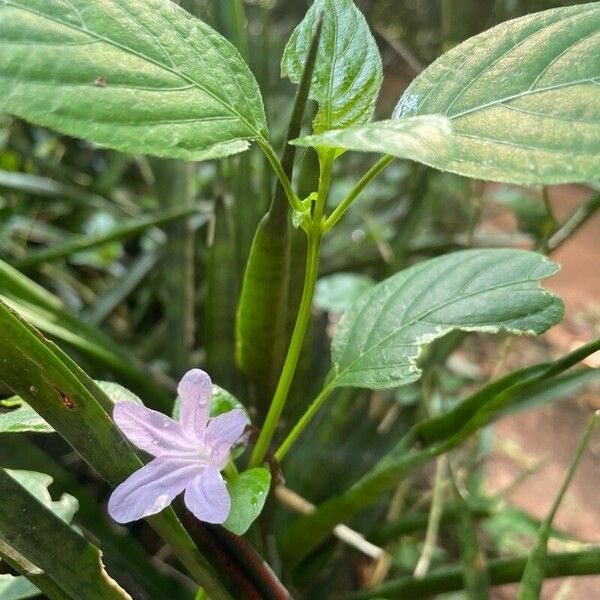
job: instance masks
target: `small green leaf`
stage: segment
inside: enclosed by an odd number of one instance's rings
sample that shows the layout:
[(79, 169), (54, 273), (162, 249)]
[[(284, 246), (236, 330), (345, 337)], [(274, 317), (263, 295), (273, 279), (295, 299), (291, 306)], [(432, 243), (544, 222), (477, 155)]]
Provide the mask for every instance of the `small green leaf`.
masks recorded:
[(394, 113), (395, 117), (431, 114), (443, 114), (451, 120), (456, 149), (449, 155), (441, 155), (430, 164), (434, 167), (481, 179), (527, 184), (544, 184), (585, 181), (597, 178), (600, 166), (600, 3), (596, 2), (544, 11), (507, 22), (470, 39), (442, 56), (413, 81), (400, 100)]
[(318, 280), (315, 293), (314, 303), (315, 307), (321, 310), (341, 313), (345, 310), (364, 293), (371, 289), (375, 285), (375, 281), (369, 277), (358, 273), (337, 273)]
[(428, 116), (380, 121), (344, 129), (328, 131), (319, 135), (306, 136), (292, 141), (293, 144), (320, 148), (341, 148), (355, 151), (380, 153), (435, 166), (437, 161), (450, 156), (453, 140), (451, 133), (450, 121), (444, 116)]
[(122, 151), (193, 160), (221, 157), (246, 150), (251, 140), (266, 136), (266, 121), (259, 88), (249, 69), (233, 45), (207, 25), (168, 0), (44, 0), (1, 0), (2, 18), (0, 22), (0, 42), (2, 46), (2, 62), (0, 66), (0, 109), (47, 127)]
[(216, 385), (213, 385), (213, 391), (211, 412), (211, 416), (214, 417), (230, 411), (234, 409), (241, 409), (246, 412), (245, 408), (239, 400), (226, 390)]
[[(18, 397), (13, 397), (19, 401), (19, 407), (6, 413), (0, 413), (0, 433), (13, 433), (24, 432), (47, 433), (53, 433), (54, 429), (43, 419), (28, 405), (20, 400)], [(1, 401), (0, 406), (7, 406), (6, 401)], [(12, 397), (9, 401), (13, 401)]]
[(6, 469), (5, 471), (41, 503), (50, 510), (64, 522), (70, 524), (79, 507), (78, 500), (69, 494), (63, 494), (59, 500), (52, 500), (48, 487), (54, 482), (52, 477), (43, 473), (23, 470), (12, 470)]
[[(65, 354), (0, 300), (0, 381), (28, 402), (105, 480), (114, 485), (119, 484), (140, 467), (142, 463), (107, 413), (112, 410), (112, 403), (103, 391)], [(200, 584), (204, 585), (215, 599), (231, 598), (215, 576), (209, 563), (197, 549), (171, 508), (146, 519), (167, 542)], [(16, 525), (22, 527), (21, 520)], [(0, 469), (0, 480), (3, 473)]]
[(323, 29), (309, 97), (316, 101), (320, 107), (314, 121), (315, 133), (337, 128), (344, 128), (351, 125), (371, 121), (383, 77), (382, 63), (378, 48), (364, 17), (351, 0), (316, 0), (291, 37), (284, 52), (281, 68), (282, 76), (287, 77), (295, 84), (300, 82), (312, 38), (318, 19), (323, 15)]
[(129, 401), (144, 405), (142, 400), (135, 394), (121, 385), (115, 382), (96, 380), (95, 383), (106, 395), (114, 404), (121, 401)]
[(559, 298), (540, 288), (537, 281), (556, 273), (558, 266), (539, 254), (513, 249), (484, 249), (453, 253), (421, 263), (403, 271), (380, 283), (361, 297), (344, 313), (332, 342), (333, 371), (328, 387), (352, 386), (380, 389), (409, 384), (421, 376), (418, 359), (424, 346), (454, 330), (496, 333), (502, 330), (515, 334), (538, 335), (560, 321), (563, 315), (563, 305)]
[(271, 475), (268, 469), (259, 467), (242, 472), (235, 480), (228, 484), (228, 489), (231, 499), (231, 509), (228, 517), (224, 524), (225, 527), (237, 535), (243, 535), (261, 512), (265, 503), (270, 487)]
[(40, 595), (41, 591), (24, 577), (22, 576), (4, 575), (0, 575), (0, 598), (3, 600), (24, 600), (29, 598), (33, 598)]

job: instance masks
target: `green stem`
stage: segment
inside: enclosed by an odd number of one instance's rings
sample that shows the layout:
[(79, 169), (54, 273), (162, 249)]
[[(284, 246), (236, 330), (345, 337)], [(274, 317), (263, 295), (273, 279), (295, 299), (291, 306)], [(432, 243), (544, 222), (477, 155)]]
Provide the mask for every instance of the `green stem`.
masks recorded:
[(327, 399), (332, 391), (332, 388), (325, 387), (313, 401), (309, 407), (296, 424), (275, 453), (275, 458), (280, 462), (282, 461), (293, 444), (303, 431)]
[[(184, 221), (172, 224), (167, 233), (167, 241), (164, 258), (161, 263), (165, 299), (164, 310), (169, 333), (174, 337), (163, 354), (170, 367), (170, 374), (178, 375), (190, 368), (192, 361), (191, 352), (195, 342), (195, 319), (196, 271), (195, 256), (197, 240), (195, 231)], [(156, 160), (153, 164), (156, 181), (156, 193), (161, 205), (171, 208), (181, 207), (193, 208), (195, 203), (195, 176), (196, 168), (193, 162)]]
[(549, 252), (553, 252), (565, 242), (597, 212), (600, 208), (600, 194), (596, 194), (587, 200), (570, 215), (564, 221), (553, 234), (548, 241), (547, 246)]
[(331, 182), (334, 160), (335, 162), (335, 150), (327, 150), (322, 153), (319, 153), (320, 171), (319, 187), (312, 220), (313, 224), (317, 227), (321, 233), (325, 232), (323, 220), (326, 202)]
[(549, 572), (546, 565), (548, 540), (550, 536), (552, 524), (584, 453), (600, 417), (600, 411), (597, 411), (590, 420), (584, 434), (581, 438), (575, 452), (568, 470), (559, 491), (554, 500), (550, 510), (539, 529), (537, 539), (528, 559), (517, 594), (517, 600), (533, 600), (539, 598), (542, 586), (545, 578)]
[(330, 216), (325, 222), (324, 227), (325, 232), (329, 231), (340, 219), (349, 207), (373, 179), (379, 175), (395, 158), (390, 156), (385, 156), (378, 161), (360, 180), (349, 194), (336, 208)]
[(182, 525), (172, 508), (170, 508), (157, 515), (147, 518), (148, 522), (158, 535), (168, 543), (174, 553), (181, 561), (198, 584), (202, 586), (213, 600), (232, 600), (232, 597), (220, 581), (214, 569), (200, 552), (196, 545)]
[(249, 468), (253, 468), (262, 464), (272, 440), (287, 399), (307, 330), (318, 273), (321, 241), (323, 233), (322, 228), (323, 215), (331, 181), (335, 151), (326, 151), (320, 158), (321, 166), (319, 185), (316, 204), (312, 218), (306, 228), (308, 241), (307, 263), (302, 296), (297, 318), (285, 361), (282, 370), (266, 419), (250, 459)]
[[(295, 98), (290, 119), (279, 162), (274, 164), (270, 158), (274, 169), (281, 169), (282, 176), (278, 173), (280, 183), (275, 188), (268, 214), (274, 216), (281, 212), (280, 221), (284, 221), (287, 228), (287, 204), (285, 200), (286, 194), (295, 212), (304, 210), (291, 186), (286, 188), (293, 176), (296, 153), (296, 147), (289, 142), (300, 135), (304, 115), (309, 96), (322, 30), (323, 22), (321, 18), (318, 22), (312, 38), (302, 76)], [(308, 219), (302, 224), (306, 227), (309, 223)]]
[(448, 468), (448, 459), (446, 455), (438, 457), (436, 467), (436, 471), (433, 490), (433, 495), (422, 553), (414, 571), (414, 576), (420, 579), (424, 577), (429, 569), (431, 559), (435, 550), (440, 526), (444, 500), (444, 490)]
[[(412, 577), (405, 577), (390, 581), (378, 588), (360, 591), (342, 597), (346, 600), (366, 600), (378, 598), (398, 599), (407, 598), (414, 600), (425, 598), (448, 592), (464, 590), (464, 582), (462, 565), (439, 568), (420, 580)], [(600, 573), (600, 548), (594, 548), (587, 550), (547, 555), (547, 568), (548, 578), (582, 575), (594, 575)], [(521, 579), (527, 560), (527, 556), (515, 558), (505, 559), (497, 559), (489, 561), (489, 573), (491, 586), (517, 582)]]
[(233, 482), (239, 477), (239, 473), (236, 465), (232, 459), (230, 458), (223, 470), (223, 472), (229, 482)]
[(321, 232), (315, 229), (308, 232), (308, 244), (307, 265), (301, 302), (296, 322), (282, 371), (269, 411), (253, 452), (249, 464), (250, 468), (261, 465), (269, 447), (284, 407), (302, 347), (310, 316), (310, 312), (317, 278), (321, 239)]
[(301, 202), (294, 192), (289, 178), (285, 172), (281, 163), (271, 145), (265, 140), (259, 140), (257, 141), (261, 149), (265, 155), (278, 178), (289, 201), (293, 209), (301, 212), (303, 209)]

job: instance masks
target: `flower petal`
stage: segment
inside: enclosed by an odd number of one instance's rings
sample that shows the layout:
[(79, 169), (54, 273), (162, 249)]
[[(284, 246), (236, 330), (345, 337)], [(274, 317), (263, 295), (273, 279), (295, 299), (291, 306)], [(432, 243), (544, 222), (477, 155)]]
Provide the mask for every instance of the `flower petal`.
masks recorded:
[(208, 424), (205, 437), (205, 445), (212, 451), (211, 456), (213, 461), (219, 469), (223, 468), (228, 456), (231, 447), (239, 439), (243, 432), (248, 421), (246, 414), (242, 409), (235, 409), (211, 419)]
[(192, 369), (185, 374), (178, 385), (178, 393), (181, 399), (180, 418), (180, 422), (184, 430), (188, 433), (193, 435), (202, 441), (204, 433), (208, 420), (212, 398), (212, 383), (208, 375), (203, 371), (199, 369)]
[(219, 471), (215, 465), (209, 465), (200, 476), (196, 477), (186, 488), (184, 499), (187, 507), (199, 520), (211, 523), (216, 523), (220, 524), (224, 522), (229, 514), (231, 506), (231, 501), (224, 481)]
[(129, 440), (139, 448), (155, 456), (159, 456), (175, 452), (185, 452), (186, 448), (190, 446), (190, 442), (187, 443), (180, 424), (166, 415), (150, 409), (131, 401), (116, 402), (113, 412), (113, 418), (118, 427)]
[(200, 468), (198, 464), (190, 461), (181, 460), (171, 457), (158, 457), (134, 473), (116, 488), (109, 499), (108, 512), (114, 520), (120, 523), (128, 523), (159, 512), (169, 505), (172, 501), (199, 473)]

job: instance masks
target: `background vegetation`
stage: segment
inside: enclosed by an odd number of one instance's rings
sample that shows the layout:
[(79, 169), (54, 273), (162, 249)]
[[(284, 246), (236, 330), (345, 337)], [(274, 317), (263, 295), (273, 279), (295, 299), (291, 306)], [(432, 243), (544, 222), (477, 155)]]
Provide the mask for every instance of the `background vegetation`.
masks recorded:
[[(99, 148), (4, 115), (0, 119), (0, 297), (56, 342), (94, 379), (118, 382), (142, 397), (147, 405), (169, 412), (177, 379), (189, 368), (202, 365), (217, 384), (243, 400), (257, 423), (264, 418), (274, 383), (268, 372), (258, 383), (249, 381), (236, 366), (235, 317), (244, 271), (255, 229), (268, 207), (273, 180), (258, 149), (219, 162), (187, 163), (127, 155)], [(465, 564), (475, 583), (480, 573), (477, 560), (489, 561), (491, 582), (514, 581), (540, 525), (535, 519), (485, 492), (483, 466), (491, 443), (486, 429), (446, 458), (413, 473), (402, 485), (348, 523), (369, 538), (349, 545), (331, 538), (294, 569), (277, 570), (282, 561), (268, 532), (283, 533), (305, 506), (295, 493), (315, 504), (345, 490), (370, 468), (419, 418), (439, 415), (504, 371), (488, 368), (511, 351), (505, 339), (487, 340), (460, 332), (434, 343), (424, 358), (424, 375), (420, 383), (387, 392), (341, 389), (298, 442), (293, 458), (287, 462), (281, 496), (270, 500), (258, 526), (252, 529), (250, 540), (301, 598), (321, 598), (382, 582), (384, 576), (397, 580), (388, 597), (417, 598), (454, 589)], [(325, 240), (313, 319), (286, 411), (287, 424), (300, 416), (329, 370), (329, 337), (342, 309), (365, 287), (423, 259), (470, 247), (527, 247), (551, 254), (600, 208), (598, 190), (590, 185), (578, 210), (560, 220), (552, 213), (547, 189), (525, 189), (470, 180), (405, 161), (397, 161), (360, 197), (335, 235)], [(53, 476), (52, 497), (68, 492), (80, 500), (73, 522), (100, 540), (110, 572), (135, 597), (145, 597), (142, 589), (154, 589), (154, 597), (184, 597), (189, 581), (175, 569), (179, 564), (145, 523), (134, 526), (131, 536), (120, 539), (92, 499), (106, 500), (110, 490), (58, 436), (5, 434), (0, 442), (0, 466), (41, 471)], [(464, 39), (513, 17), (574, 2), (543, 0), (367, 0), (357, 3), (365, 13), (382, 51), (386, 76), (377, 114), (386, 119), (404, 88), (423, 67)], [(273, 134), (282, 145), (295, 89), (279, 76), (279, 60), (290, 33), (306, 12), (307, 1), (183, 0), (179, 3), (211, 24), (234, 43), (250, 64), (261, 86)], [(527, 398), (527, 408), (571, 396), (597, 380), (598, 370), (582, 367), (536, 388)], [(372, 162), (371, 155), (351, 154), (338, 161), (330, 205), (335, 206)], [(293, 230), (288, 337), (300, 296), (305, 257), (302, 238)], [(297, 180), (311, 192), (319, 173), (314, 154), (307, 150), (301, 157)], [(519, 228), (482, 233), (481, 218), (511, 213)], [(563, 532), (550, 532), (581, 551), (582, 573), (599, 558)], [(446, 565), (440, 578), (412, 579), (415, 569), (425, 572)], [(139, 572), (130, 573), (121, 556), (130, 552), (139, 562)], [(140, 546), (152, 556), (158, 571), (148, 571)], [(547, 571), (558, 576), (565, 564), (559, 561)], [(351, 597), (375, 597), (368, 592)]]

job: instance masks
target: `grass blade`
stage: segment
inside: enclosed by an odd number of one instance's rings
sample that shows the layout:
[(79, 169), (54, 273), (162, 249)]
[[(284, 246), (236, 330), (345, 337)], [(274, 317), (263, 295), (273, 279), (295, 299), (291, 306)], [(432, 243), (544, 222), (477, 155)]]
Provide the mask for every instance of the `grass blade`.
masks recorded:
[(600, 419), (600, 412), (598, 410), (590, 420), (586, 430), (580, 440), (573, 457), (565, 478), (548, 514), (542, 523), (535, 544), (527, 561), (517, 596), (517, 600), (537, 600), (540, 596), (542, 586), (548, 570), (546, 564), (548, 539), (550, 535), (553, 521), (576, 471), (578, 465), (587, 447), (593, 432)]

